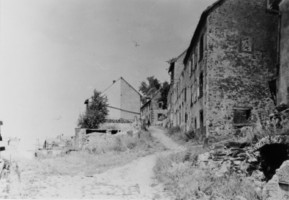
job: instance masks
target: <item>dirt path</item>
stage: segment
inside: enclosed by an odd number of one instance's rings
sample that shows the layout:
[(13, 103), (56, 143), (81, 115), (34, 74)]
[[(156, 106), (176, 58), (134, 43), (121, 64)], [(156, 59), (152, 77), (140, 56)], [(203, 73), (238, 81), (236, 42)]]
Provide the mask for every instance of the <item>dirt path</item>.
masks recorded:
[(140, 158), (124, 166), (112, 169), (100, 174), (96, 174), (90, 177), (88, 177), (81, 173), (75, 176), (51, 175), (47, 176), (44, 172), (48, 166), (43, 166), (39, 162), (32, 165), (27, 163), (27, 169), (21, 173), (21, 181), (16, 173), (12, 174), (11, 186), (6, 190), (9, 190), (9, 198), (83, 198), (106, 199), (159, 199), (169, 199), (164, 193), (161, 185), (154, 179), (153, 168), (156, 162), (158, 156), (171, 153), (175, 151), (181, 151), (185, 149), (175, 143), (169, 138), (165, 136), (162, 130), (152, 127), (150, 130), (153, 136), (166, 146), (169, 150)]

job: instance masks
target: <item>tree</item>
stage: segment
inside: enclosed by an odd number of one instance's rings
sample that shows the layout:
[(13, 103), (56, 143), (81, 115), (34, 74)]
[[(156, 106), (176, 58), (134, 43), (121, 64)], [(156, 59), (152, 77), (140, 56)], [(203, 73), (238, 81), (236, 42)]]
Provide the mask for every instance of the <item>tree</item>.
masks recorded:
[(147, 77), (147, 83), (146, 81), (142, 81), (140, 86), (139, 89), (144, 95), (148, 97), (153, 94), (158, 90), (160, 89), (161, 85), (158, 79), (153, 76), (149, 77)]
[(108, 107), (107, 99), (106, 97), (101, 95), (101, 93), (95, 90), (94, 89), (94, 93), (90, 100), (91, 101), (87, 101), (87, 108), (84, 114), (80, 115), (78, 121), (78, 126), (81, 128), (98, 128), (101, 123), (104, 123), (108, 114), (108, 110), (107, 105)]
[[(145, 97), (150, 98), (154, 95), (156, 91), (160, 90), (161, 96), (162, 97), (158, 100), (162, 102), (163, 102), (163, 109), (167, 109), (167, 98), (170, 87), (170, 84), (166, 81), (162, 83), (156, 78), (153, 76), (147, 78), (147, 82), (145, 81), (141, 82), (141, 87), (140, 85), (139, 90), (143, 93)], [(147, 99), (143, 97), (142, 102), (143, 104), (147, 102)]]

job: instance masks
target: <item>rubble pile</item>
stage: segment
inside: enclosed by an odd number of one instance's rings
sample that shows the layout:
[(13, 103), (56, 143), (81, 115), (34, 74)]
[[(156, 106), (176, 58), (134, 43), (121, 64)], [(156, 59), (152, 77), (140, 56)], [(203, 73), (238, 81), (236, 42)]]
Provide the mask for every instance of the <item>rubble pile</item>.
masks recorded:
[(228, 170), (231, 173), (235, 172), (234, 173), (251, 175), (254, 170), (258, 170), (259, 168), (260, 161), (259, 160), (259, 153), (258, 151), (254, 151), (254, 148), (247, 143), (227, 142), (222, 145), (215, 145), (209, 153), (209, 155), (208, 159), (215, 162), (219, 163), (221, 166), (224, 162), (228, 166)]

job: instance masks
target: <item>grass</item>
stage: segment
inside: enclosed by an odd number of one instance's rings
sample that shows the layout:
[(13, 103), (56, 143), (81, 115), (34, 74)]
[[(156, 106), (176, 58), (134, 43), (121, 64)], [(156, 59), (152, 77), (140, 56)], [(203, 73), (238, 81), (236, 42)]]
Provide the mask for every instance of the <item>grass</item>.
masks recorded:
[(212, 197), (220, 196), (224, 199), (235, 199), (239, 195), (251, 200), (259, 200), (261, 195), (254, 190), (253, 183), (248, 179), (241, 177), (236, 174), (230, 173), (222, 177), (217, 177), (211, 169), (201, 168), (196, 166), (198, 155), (207, 151), (200, 147), (196, 147), (184, 152), (174, 154), (164, 157), (159, 157), (156, 165), (154, 168), (154, 172), (158, 180), (163, 183), (166, 191), (177, 200), (198, 199), (216, 199)]
[(140, 157), (142, 157), (164, 149), (164, 147), (155, 141), (149, 132), (144, 131), (140, 131), (135, 135), (131, 135), (127, 134), (104, 138), (106, 137), (96, 137), (97, 141), (91, 141), (87, 146), (84, 151), (71, 152), (67, 155), (48, 158), (40, 159), (40, 161), (47, 166), (45, 173), (52, 175), (73, 175), (83, 172), (85, 175), (90, 176), (96, 173), (100, 173), (105, 171), (114, 167), (121, 166), (130, 162)]

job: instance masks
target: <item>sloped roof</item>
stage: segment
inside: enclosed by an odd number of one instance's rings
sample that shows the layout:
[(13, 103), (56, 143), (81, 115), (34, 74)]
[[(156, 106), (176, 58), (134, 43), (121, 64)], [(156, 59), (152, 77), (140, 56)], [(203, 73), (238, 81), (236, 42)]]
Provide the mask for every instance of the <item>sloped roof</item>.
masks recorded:
[(137, 93), (141, 96), (139, 97), (142, 97), (142, 94), (138, 91), (130, 84), (122, 77), (119, 78), (122, 80), (130, 87)]

